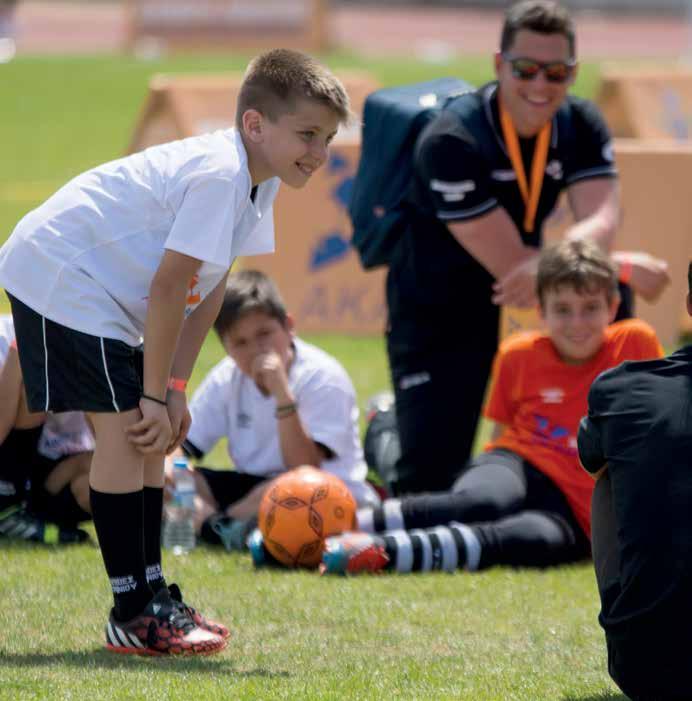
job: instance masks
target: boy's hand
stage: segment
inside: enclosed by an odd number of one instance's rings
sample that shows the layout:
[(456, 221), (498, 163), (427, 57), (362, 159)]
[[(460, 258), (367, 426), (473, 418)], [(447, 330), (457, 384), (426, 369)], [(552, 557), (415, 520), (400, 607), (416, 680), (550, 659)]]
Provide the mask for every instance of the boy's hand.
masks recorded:
[(142, 397), (139, 403), (139, 407), (142, 414), (142, 419), (125, 429), (130, 442), (135, 445), (138, 451), (145, 454), (165, 453), (172, 440), (172, 430), (167, 406)]
[(535, 288), (538, 263), (538, 254), (536, 253), (516, 266), (507, 274), (503, 278), (496, 280), (493, 286), (493, 293), (492, 302), (497, 305), (510, 306), (522, 308), (530, 308), (536, 305), (537, 301)]
[(168, 412), (171, 425), (172, 435), (171, 442), (166, 451), (169, 454), (179, 447), (187, 435), (191, 424), (191, 416), (187, 404), (185, 393), (180, 391), (169, 391), (167, 396)]
[(260, 390), (266, 396), (270, 395), (277, 398), (282, 397), (288, 394), (288, 381), (285, 368), (280, 356), (274, 350), (269, 352), (260, 354), (254, 358), (251, 370), (253, 379)]

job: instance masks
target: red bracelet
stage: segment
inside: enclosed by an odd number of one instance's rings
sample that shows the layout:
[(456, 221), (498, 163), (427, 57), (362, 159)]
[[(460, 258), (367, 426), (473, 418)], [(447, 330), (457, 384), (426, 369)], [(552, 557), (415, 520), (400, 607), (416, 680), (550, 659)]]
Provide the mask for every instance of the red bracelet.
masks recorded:
[(624, 259), (619, 262), (619, 271), (618, 278), (621, 283), (626, 284), (630, 282), (632, 274), (632, 262), (628, 259)]
[(17, 343), (16, 339), (14, 339), (10, 342), (9, 347), (9, 348), (17, 350)]
[(170, 390), (182, 392), (185, 392), (187, 385), (187, 380), (171, 377), (169, 380), (167, 387)]

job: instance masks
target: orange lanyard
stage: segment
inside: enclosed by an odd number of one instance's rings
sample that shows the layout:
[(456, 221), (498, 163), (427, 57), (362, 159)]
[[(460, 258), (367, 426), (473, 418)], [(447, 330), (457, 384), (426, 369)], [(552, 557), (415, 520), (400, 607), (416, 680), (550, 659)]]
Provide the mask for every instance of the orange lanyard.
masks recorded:
[(517, 178), (518, 184), (525, 207), (524, 229), (528, 234), (533, 232), (536, 213), (540, 196), (545, 171), (551, 132), (551, 121), (547, 122), (541, 129), (536, 139), (531, 167), (531, 179), (530, 190), (528, 185), (517, 134), (511, 117), (499, 100), (500, 119), (504, 138), (512, 165)]

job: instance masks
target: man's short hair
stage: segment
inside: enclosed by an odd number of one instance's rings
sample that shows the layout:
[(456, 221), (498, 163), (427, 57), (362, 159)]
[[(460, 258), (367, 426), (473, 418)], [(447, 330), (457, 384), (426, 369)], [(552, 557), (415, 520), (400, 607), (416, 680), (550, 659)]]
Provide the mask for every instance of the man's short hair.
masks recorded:
[(329, 70), (308, 55), (300, 52), (286, 49), (273, 49), (262, 54), (253, 59), (248, 66), (238, 95), (236, 117), (236, 124), (239, 129), (242, 125), (242, 116), (249, 109), (255, 109), (274, 123), (281, 115), (294, 112), (297, 99), (314, 100), (330, 108), (337, 116), (341, 123), (349, 122), (352, 117), (348, 96), (341, 81)]
[(561, 34), (567, 38), (569, 46), (570, 58), (574, 58), (576, 54), (576, 41), (574, 24), (566, 8), (550, 0), (524, 0), (514, 4), (507, 9), (502, 31), (500, 48), (503, 53), (511, 49), (517, 33), (522, 30), (526, 30), (542, 34)]
[(598, 245), (587, 239), (576, 240), (564, 240), (543, 250), (540, 255), (536, 283), (537, 295), (542, 306), (545, 301), (545, 295), (550, 290), (555, 290), (565, 287), (570, 287), (580, 294), (604, 291), (610, 303), (618, 293), (618, 279), (617, 268), (610, 258)]
[(287, 317), (287, 311), (278, 289), (272, 280), (263, 272), (255, 270), (245, 270), (229, 275), (223, 301), (218, 315), (214, 323), (214, 328), (221, 339), (228, 332), (237, 321), (248, 314), (255, 312), (261, 312), (285, 325)]

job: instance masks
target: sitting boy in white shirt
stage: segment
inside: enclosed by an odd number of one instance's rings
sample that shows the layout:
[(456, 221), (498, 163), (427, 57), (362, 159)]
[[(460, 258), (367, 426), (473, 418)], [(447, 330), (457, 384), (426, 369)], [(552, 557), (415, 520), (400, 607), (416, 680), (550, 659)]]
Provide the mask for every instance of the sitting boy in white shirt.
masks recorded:
[(221, 309), (214, 326), (228, 355), (207, 376), (197, 390), (190, 405), (192, 424), (182, 448), (186, 454), (200, 460), (223, 437), (228, 438), (228, 453), (236, 470), (217, 470), (201, 467), (194, 469), (198, 493), (197, 524), (201, 537), (210, 542), (222, 542), (228, 548), (242, 548), (269, 480), (284, 471), (307, 464), (322, 468), (340, 477), (347, 485), (359, 505), (373, 505), (379, 502), (378, 493), (365, 481), (367, 470), (358, 431), (358, 410), (354, 387), (342, 366), (324, 351), (295, 337), (293, 320), (286, 310), (276, 286), (264, 273), (247, 270), (230, 275)]

